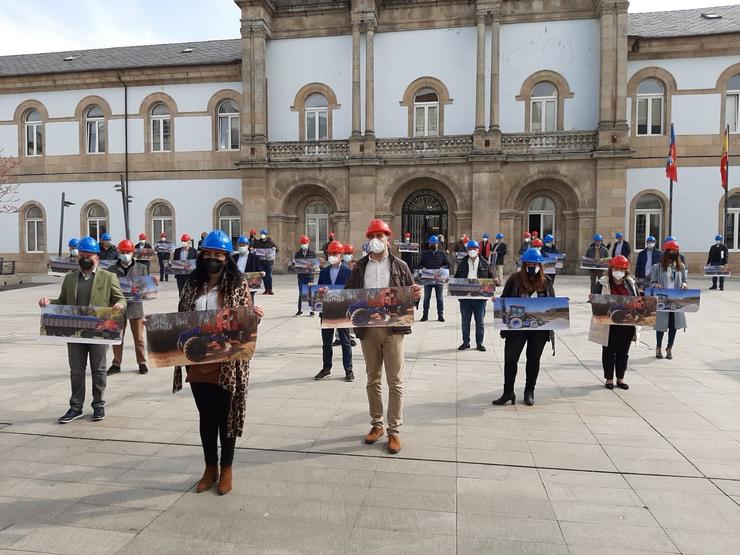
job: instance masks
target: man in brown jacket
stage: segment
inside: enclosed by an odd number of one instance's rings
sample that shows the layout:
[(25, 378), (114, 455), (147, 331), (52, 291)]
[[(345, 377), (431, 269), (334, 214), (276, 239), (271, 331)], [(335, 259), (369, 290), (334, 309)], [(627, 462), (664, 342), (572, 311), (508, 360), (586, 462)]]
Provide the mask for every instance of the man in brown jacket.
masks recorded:
[[(412, 332), (409, 326), (388, 328), (358, 328), (354, 330), (361, 342), (367, 373), (367, 391), (372, 428), (365, 438), (366, 444), (373, 444), (384, 436), (384, 412), (382, 390), (382, 371), (384, 365), (389, 389), (388, 412), (388, 451), (393, 454), (400, 452), (401, 447), (399, 435), (402, 424), (404, 354), (403, 347), (403, 336)], [(370, 253), (357, 262), (345, 285), (346, 289), (372, 289), (376, 288), (413, 286), (413, 300), (418, 301), (421, 296), (421, 287), (414, 284), (412, 274), (406, 263), (389, 253), (389, 242), (393, 232), (383, 220), (375, 219), (368, 226), (366, 233), (369, 243)]]

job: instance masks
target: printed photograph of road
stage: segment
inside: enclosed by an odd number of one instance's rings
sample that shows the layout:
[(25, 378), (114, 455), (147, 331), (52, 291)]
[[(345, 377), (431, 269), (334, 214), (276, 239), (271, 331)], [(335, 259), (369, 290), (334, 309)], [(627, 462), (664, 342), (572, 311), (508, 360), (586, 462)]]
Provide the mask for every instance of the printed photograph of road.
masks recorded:
[(252, 358), (256, 345), (258, 319), (251, 308), (239, 307), (198, 311), (147, 315), (145, 322), (150, 365), (154, 367), (170, 367), (248, 359)]
[(672, 289), (646, 288), (644, 292), (645, 296), (655, 297), (657, 299), (656, 308), (658, 312), (698, 312), (700, 305), (701, 290), (697, 289)]
[(492, 299), (495, 294), (495, 280), (491, 278), (450, 278), (448, 282), (448, 295), (454, 297), (473, 299)]
[(322, 303), (322, 328), (379, 327), (411, 326), (414, 322), (414, 305), (411, 286), (398, 288), (328, 290), (324, 295)]
[(116, 345), (121, 343), (125, 311), (107, 307), (74, 306), (70, 305), (50, 305), (42, 309), (39, 341), (46, 343), (57, 344), (76, 343)]
[(536, 330), (549, 330), (553, 331), (570, 329), (569, 301), (568, 297), (508, 297), (494, 299), (494, 329), (501, 330), (531, 331)]
[(657, 297), (606, 295), (591, 294), (588, 299), (592, 307), (592, 321), (599, 324), (610, 325), (627, 325), (654, 326), (656, 321)]

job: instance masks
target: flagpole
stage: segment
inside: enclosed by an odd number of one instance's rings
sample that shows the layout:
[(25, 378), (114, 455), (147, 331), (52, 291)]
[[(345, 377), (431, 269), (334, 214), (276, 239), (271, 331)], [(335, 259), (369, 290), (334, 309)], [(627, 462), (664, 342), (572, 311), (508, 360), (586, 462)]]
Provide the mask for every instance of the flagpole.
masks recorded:
[(724, 195), (724, 216), (723, 237), (723, 241), (726, 245), (728, 235), (729, 223), (728, 195), (729, 189), (729, 165), (730, 167), (729, 158), (729, 125), (726, 125), (725, 133), (725, 137), (723, 137), (723, 143), (725, 138), (727, 138), (727, 163), (725, 173), (726, 179)]
[(670, 179), (669, 182), (670, 183), (669, 188), (669, 231), (668, 235), (671, 236), (673, 235), (672, 230), (672, 220), (673, 198), (673, 183), (674, 183), (672, 179)]

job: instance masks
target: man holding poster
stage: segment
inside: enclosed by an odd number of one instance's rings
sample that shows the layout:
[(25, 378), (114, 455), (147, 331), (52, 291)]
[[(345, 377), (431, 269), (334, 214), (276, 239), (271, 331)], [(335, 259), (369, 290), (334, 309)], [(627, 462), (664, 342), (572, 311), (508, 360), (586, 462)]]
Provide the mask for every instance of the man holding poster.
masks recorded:
[[(100, 248), (98, 242), (91, 237), (84, 237), (78, 244), (80, 272), (69, 272), (64, 279), (59, 297), (55, 299), (42, 298), (37, 302), (42, 308), (52, 304), (82, 306), (111, 307), (124, 310), (126, 302), (117, 279), (112, 273), (98, 269)], [(58, 421), (64, 425), (83, 416), (83, 406), (85, 398), (85, 372), (89, 358), (93, 386), (93, 421), (99, 421), (105, 418), (104, 401), (103, 397), (106, 385), (106, 361), (107, 345), (79, 343), (67, 343), (70, 371), (71, 389), (70, 408)]]
[[(361, 343), (366, 365), (367, 379), (367, 391), (372, 428), (365, 438), (366, 444), (374, 444), (385, 435), (383, 401), (381, 381), (384, 366), (389, 389), (388, 422), (388, 450), (392, 455), (401, 451), (399, 435), (402, 424), (404, 354), (403, 349), (403, 336), (411, 333), (411, 328), (407, 326), (398, 327), (356, 328), (355, 332)], [(421, 287), (414, 284), (410, 269), (403, 261), (393, 256), (389, 251), (389, 242), (392, 235), (391, 228), (382, 220), (376, 219), (371, 221), (366, 231), (370, 253), (357, 262), (346, 284), (347, 289), (379, 288), (413, 286), (413, 300), (418, 301), (421, 297)]]

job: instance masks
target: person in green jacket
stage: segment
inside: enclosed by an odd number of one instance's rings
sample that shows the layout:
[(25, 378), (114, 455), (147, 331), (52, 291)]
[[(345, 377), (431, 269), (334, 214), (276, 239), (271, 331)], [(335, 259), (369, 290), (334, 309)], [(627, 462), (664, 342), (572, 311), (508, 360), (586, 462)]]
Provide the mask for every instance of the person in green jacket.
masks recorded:
[[(64, 279), (59, 297), (55, 299), (42, 298), (37, 302), (42, 308), (52, 304), (82, 306), (111, 307), (121, 310), (125, 309), (126, 303), (117, 276), (100, 268), (99, 263), (100, 248), (98, 242), (91, 237), (85, 237), (78, 242), (80, 271), (69, 272)], [(93, 387), (93, 421), (99, 421), (105, 418), (104, 402), (104, 393), (106, 385), (106, 363), (107, 345), (95, 344), (67, 343), (70, 371), (71, 387), (70, 408), (58, 421), (64, 425), (83, 416), (83, 408), (85, 397), (85, 374), (89, 357)]]

